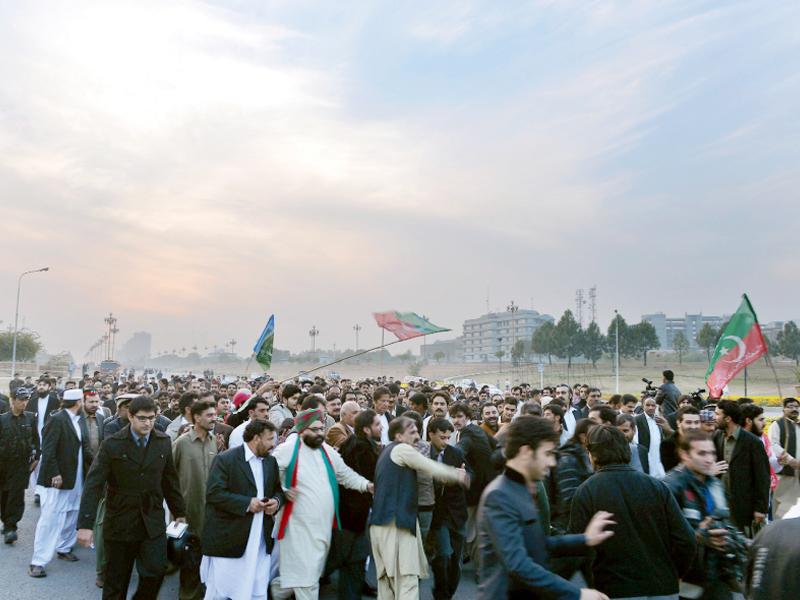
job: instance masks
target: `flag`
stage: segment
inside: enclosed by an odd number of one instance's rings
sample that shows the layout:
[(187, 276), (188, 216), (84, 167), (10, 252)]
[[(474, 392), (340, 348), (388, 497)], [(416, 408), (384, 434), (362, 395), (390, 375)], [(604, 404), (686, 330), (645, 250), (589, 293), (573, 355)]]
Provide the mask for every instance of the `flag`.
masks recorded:
[(256, 356), (256, 360), (263, 368), (266, 372), (270, 368), (271, 364), (273, 350), (274, 336), (274, 315), (272, 315), (269, 320), (267, 325), (253, 350)]
[(747, 296), (743, 295), (742, 303), (727, 325), (718, 342), (706, 375), (706, 381), (711, 397), (716, 398), (721, 397), (723, 389), (740, 371), (767, 352), (766, 345), (755, 313)]
[(442, 328), (434, 325), (425, 319), (413, 313), (400, 313), (396, 311), (388, 311), (380, 313), (373, 313), (379, 327), (383, 328), (393, 333), (401, 340), (407, 340), (428, 334), (449, 331), (450, 329)]

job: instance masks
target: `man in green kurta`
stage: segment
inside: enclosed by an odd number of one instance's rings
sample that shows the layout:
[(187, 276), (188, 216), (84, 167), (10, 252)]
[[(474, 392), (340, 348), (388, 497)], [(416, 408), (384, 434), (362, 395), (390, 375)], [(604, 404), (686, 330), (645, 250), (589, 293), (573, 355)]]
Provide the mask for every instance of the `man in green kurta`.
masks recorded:
[[(173, 443), (173, 455), (182, 494), (186, 507), (186, 516), (189, 530), (202, 538), (205, 512), (206, 485), (212, 462), (216, 456), (218, 447), (216, 438), (212, 433), (216, 419), (216, 404), (212, 401), (197, 401), (191, 407), (192, 428), (176, 439)], [(199, 600), (204, 594), (198, 566), (193, 568), (181, 570), (179, 596), (180, 600)]]

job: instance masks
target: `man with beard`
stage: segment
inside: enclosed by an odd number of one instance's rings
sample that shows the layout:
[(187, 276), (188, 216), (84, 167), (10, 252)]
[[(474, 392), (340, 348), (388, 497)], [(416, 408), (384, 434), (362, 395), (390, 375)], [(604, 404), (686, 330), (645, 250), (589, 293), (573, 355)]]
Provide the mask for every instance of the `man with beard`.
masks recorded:
[(274, 600), (285, 600), (294, 593), (296, 600), (316, 600), (319, 595), (319, 579), (323, 573), (332, 535), (332, 529), (340, 529), (338, 484), (357, 491), (374, 493), (374, 485), (345, 464), (340, 455), (330, 446), (324, 443), (325, 431), (325, 413), (320, 409), (310, 409), (299, 413), (294, 424), (297, 434), (276, 448), (274, 454), (289, 502), (282, 508), (278, 536), (280, 542), (279, 557), (279, 577), (269, 584)]
[[(54, 412), (58, 411), (60, 403), (57, 395), (50, 391), (50, 383), (48, 379), (43, 378), (38, 381), (25, 409), (26, 412), (33, 413), (37, 419), (37, 433), (40, 440), (43, 440), (42, 434), (44, 426), (49, 420)], [(36, 486), (41, 465), (40, 461), (31, 474), (31, 485)], [(38, 491), (35, 498), (37, 505), (39, 502), (39, 495)]]
[(427, 439), (427, 427), (432, 418), (444, 418), (450, 421), (450, 417), (448, 413), (448, 408), (450, 401), (450, 396), (448, 392), (444, 390), (437, 390), (431, 397), (429, 406), (430, 414), (423, 422), (423, 430), (421, 435), (422, 439)]
[(499, 412), (496, 406), (490, 403), (485, 403), (481, 409), (481, 428), (491, 439), (495, 439), (499, 429)]
[(286, 418), (293, 419), (297, 412), (298, 404), (298, 400), (303, 396), (300, 388), (293, 384), (289, 383), (283, 387), (280, 391), (278, 403), (272, 406), (269, 411), (269, 419), (278, 429)]
[(769, 460), (770, 468), (770, 486), (773, 491), (776, 487), (778, 482), (776, 473), (782, 469), (777, 457), (772, 451), (768, 437), (763, 433), (765, 424), (764, 410), (760, 406), (750, 403), (742, 405), (742, 426), (744, 430), (751, 433), (760, 439), (764, 445)]
[(257, 419), (263, 420), (267, 420), (269, 410), (269, 406), (266, 400), (261, 397), (255, 396), (249, 400), (246, 408), (248, 417), (246, 421), (236, 427), (230, 435), (227, 448), (231, 449), (239, 446), (244, 443), (243, 438), (245, 430), (248, 424)]
[(779, 463), (782, 468), (778, 473), (778, 484), (774, 492), (773, 506), (775, 518), (780, 519), (800, 499), (800, 481), (797, 476), (800, 468), (797, 440), (800, 435), (800, 425), (798, 425), (798, 416), (800, 416), (800, 401), (795, 398), (783, 398), (783, 417), (775, 421), (768, 430), (768, 436), (772, 452), (778, 457)]
[[(339, 490), (340, 498), (342, 530), (333, 532), (330, 551), (328, 555), (325, 571), (327, 575), (338, 569), (340, 574), (338, 593), (339, 600), (360, 600), (365, 581), (365, 567), (370, 551), (366, 527), (373, 499), (371, 493), (352, 490), (340, 485)], [(374, 481), (381, 439), (381, 423), (376, 413), (370, 409), (360, 412), (360, 407), (354, 422), (355, 433), (342, 441), (339, 451), (344, 462), (357, 473), (370, 481)], [(346, 403), (342, 410), (344, 414), (350, 403)]]
[(110, 413), (114, 413), (116, 409), (114, 401), (114, 395), (112, 389), (112, 384), (108, 382), (104, 382), (101, 387), (103, 407), (108, 409)]

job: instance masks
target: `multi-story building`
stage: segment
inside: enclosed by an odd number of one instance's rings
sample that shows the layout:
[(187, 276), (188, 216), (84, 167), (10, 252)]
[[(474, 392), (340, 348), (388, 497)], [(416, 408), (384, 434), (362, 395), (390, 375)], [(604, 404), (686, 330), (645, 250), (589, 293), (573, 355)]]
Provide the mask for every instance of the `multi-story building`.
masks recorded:
[(459, 337), (451, 340), (438, 340), (420, 345), (420, 358), (423, 362), (426, 360), (430, 363), (437, 361), (434, 357), (437, 352), (443, 352), (446, 356), (440, 360), (445, 363), (459, 363), (463, 362), (463, 337)]
[[(473, 362), (482, 362), (486, 360), (495, 360), (495, 354), (502, 350), (509, 359), (512, 346), (515, 340), (530, 340), (533, 333), (537, 328), (547, 321), (554, 321), (554, 317), (532, 310), (520, 309), (512, 316), (512, 312), (503, 312), (489, 313), (478, 318), (466, 320), (463, 325), (463, 361), (468, 363)], [(428, 354), (432, 357), (429, 347)]]
[(151, 334), (144, 332), (138, 332), (133, 334), (132, 338), (123, 344), (121, 349), (117, 354), (117, 358), (120, 362), (137, 365), (141, 365), (150, 359), (151, 351)]
[(663, 312), (654, 314), (642, 315), (642, 320), (651, 323), (656, 330), (660, 343), (660, 350), (673, 349), (673, 340), (676, 333), (681, 331), (689, 342), (691, 348), (697, 348), (696, 336), (707, 322), (716, 329), (722, 326), (725, 321), (725, 317), (715, 316), (705, 316), (701, 313), (691, 315), (687, 313), (683, 318), (668, 318)]

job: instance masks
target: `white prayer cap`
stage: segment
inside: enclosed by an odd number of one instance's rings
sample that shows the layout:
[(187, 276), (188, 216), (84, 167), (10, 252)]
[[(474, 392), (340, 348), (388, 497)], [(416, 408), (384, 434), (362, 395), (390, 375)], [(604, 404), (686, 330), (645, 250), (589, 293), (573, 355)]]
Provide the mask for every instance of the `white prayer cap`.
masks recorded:
[(63, 398), (63, 402), (74, 402), (83, 399), (83, 390), (79, 389), (72, 389), (64, 391)]

